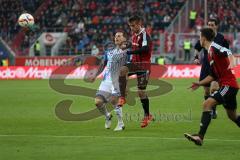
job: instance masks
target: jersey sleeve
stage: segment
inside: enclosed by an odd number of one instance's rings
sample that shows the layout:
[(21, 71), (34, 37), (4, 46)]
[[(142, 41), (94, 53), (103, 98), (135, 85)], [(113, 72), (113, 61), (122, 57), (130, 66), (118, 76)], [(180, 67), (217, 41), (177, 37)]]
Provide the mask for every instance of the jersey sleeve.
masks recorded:
[(198, 40), (194, 47), (199, 53), (203, 48), (200, 43), (200, 40)]
[(230, 51), (228, 48), (227, 48), (219, 45), (215, 43), (212, 44), (212, 45), (214, 53), (217, 55), (221, 56), (222, 55), (228, 57), (226, 56), (232, 55), (231, 49)]

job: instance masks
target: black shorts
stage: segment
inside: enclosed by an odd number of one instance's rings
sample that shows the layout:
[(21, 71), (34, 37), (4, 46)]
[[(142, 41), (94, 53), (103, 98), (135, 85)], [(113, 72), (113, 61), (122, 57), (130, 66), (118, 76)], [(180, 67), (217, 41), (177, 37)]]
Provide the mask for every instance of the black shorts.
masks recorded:
[(150, 74), (150, 69), (145, 66), (133, 63), (129, 63), (124, 66), (128, 67), (129, 71), (128, 76), (136, 75), (137, 77), (137, 85), (138, 89), (142, 90), (146, 90)]
[(214, 93), (210, 95), (210, 97), (216, 100), (219, 104), (223, 104), (224, 108), (232, 110), (235, 110), (237, 107), (237, 101), (236, 97), (239, 89), (237, 88), (235, 88), (227, 86), (222, 86), (219, 90), (214, 92)]
[[(210, 75), (210, 65), (208, 61), (208, 58), (206, 54), (205, 53), (202, 61), (202, 64), (200, 74), (200, 78), (199, 79), (200, 81), (204, 79), (209, 75)], [(207, 87), (210, 87), (210, 83), (203, 86)]]

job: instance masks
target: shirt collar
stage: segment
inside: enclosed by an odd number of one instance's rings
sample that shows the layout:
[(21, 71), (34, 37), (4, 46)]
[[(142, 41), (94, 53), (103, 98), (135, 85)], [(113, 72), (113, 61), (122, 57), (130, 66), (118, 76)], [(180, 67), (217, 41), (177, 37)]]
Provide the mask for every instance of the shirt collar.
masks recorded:
[(137, 36), (141, 34), (145, 29), (146, 28), (141, 28), (139, 33), (136, 34)]

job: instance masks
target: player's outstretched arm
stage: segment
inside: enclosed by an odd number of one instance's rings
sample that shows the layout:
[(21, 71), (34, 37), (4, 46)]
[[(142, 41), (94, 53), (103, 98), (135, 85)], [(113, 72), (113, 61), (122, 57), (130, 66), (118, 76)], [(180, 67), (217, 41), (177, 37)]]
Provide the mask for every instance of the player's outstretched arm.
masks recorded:
[(191, 86), (188, 88), (193, 90), (191, 91), (197, 90), (200, 86), (204, 86), (204, 85), (208, 84), (214, 80), (214, 78), (213, 77), (209, 75), (210, 76), (208, 76), (204, 79), (198, 82), (193, 82)]

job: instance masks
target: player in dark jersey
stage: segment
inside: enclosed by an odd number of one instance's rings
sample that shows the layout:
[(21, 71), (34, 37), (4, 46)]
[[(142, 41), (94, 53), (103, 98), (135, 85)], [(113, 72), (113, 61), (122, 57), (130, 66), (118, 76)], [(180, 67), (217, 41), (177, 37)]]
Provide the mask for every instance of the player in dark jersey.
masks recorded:
[[(208, 76), (209, 74), (210, 65), (209, 64), (207, 54), (208, 56), (208, 54), (207, 50), (202, 47), (199, 40), (196, 44), (195, 47), (195, 63), (199, 64), (200, 63), (199, 56), (199, 52), (201, 52), (203, 50), (204, 53), (202, 61), (202, 65), (200, 75), (200, 79), (198, 80), (202, 80)], [(213, 41), (218, 44), (224, 47), (229, 48), (229, 44), (222, 34), (221, 34), (217, 32), (218, 26), (218, 20), (216, 19), (209, 19), (208, 22), (208, 27), (214, 30), (215, 34), (215, 37)], [(210, 83), (203, 86), (204, 88), (204, 99), (207, 99), (209, 96), (211, 92), (210, 89)], [(215, 119), (217, 118), (216, 106), (215, 106), (211, 109), (213, 109), (212, 114), (212, 118)]]
[(152, 46), (152, 42), (150, 36), (142, 26), (142, 19), (138, 16), (134, 16), (129, 19), (128, 23), (133, 34), (132, 36), (132, 40), (131, 44), (132, 46), (132, 50), (127, 52), (128, 55), (130, 55), (130, 60), (128, 64), (126, 66), (122, 67), (120, 74), (119, 81), (121, 96), (119, 99), (119, 103), (117, 103), (121, 106), (126, 102), (125, 97), (125, 93), (127, 81), (127, 76), (133, 75), (137, 75), (138, 89), (138, 94), (141, 101), (144, 112), (144, 117), (141, 123), (142, 128), (147, 126), (149, 122), (153, 120), (153, 116), (149, 113), (149, 100), (146, 91), (145, 92), (148, 82), (148, 77), (149, 79), (151, 60)]
[(209, 83), (214, 80), (215, 80), (219, 83), (220, 89), (211, 94), (209, 98), (204, 101), (203, 106), (203, 110), (201, 120), (199, 133), (191, 135), (192, 134), (185, 133), (184, 136), (191, 141), (192, 141), (197, 145), (202, 145), (204, 136), (211, 121), (211, 113), (212, 107), (219, 104), (223, 105), (229, 118), (240, 127), (240, 115), (237, 115), (236, 108), (237, 110), (237, 102), (236, 98), (239, 87), (235, 76), (232, 70), (233, 65), (231, 61), (229, 61), (228, 57), (233, 55), (230, 50), (214, 42), (213, 42), (215, 35), (214, 31), (210, 28), (202, 28), (200, 36), (200, 41), (201, 45), (208, 51), (208, 61), (210, 65), (210, 74), (204, 79), (198, 82), (196, 82), (191, 86), (192, 90), (196, 90), (199, 86), (203, 86)]

